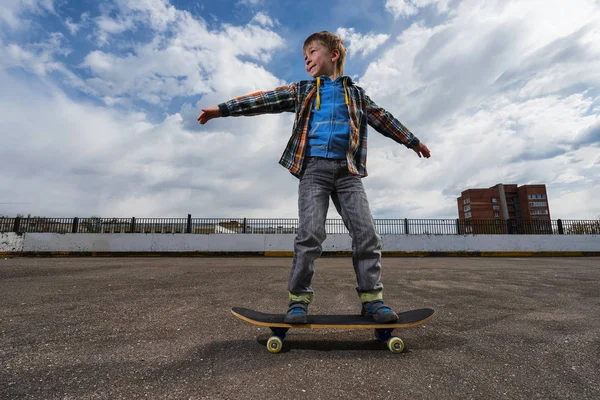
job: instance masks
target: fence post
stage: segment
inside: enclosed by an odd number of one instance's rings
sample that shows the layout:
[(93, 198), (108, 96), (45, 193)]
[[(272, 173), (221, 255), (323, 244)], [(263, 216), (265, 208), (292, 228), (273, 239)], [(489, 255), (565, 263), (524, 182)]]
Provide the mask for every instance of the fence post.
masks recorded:
[(513, 228), (511, 219), (508, 219), (506, 220), (507, 234), (512, 234)]
[(562, 220), (560, 219), (557, 220), (558, 226), (558, 233), (562, 235), (563, 233), (564, 235), (564, 230)]
[(78, 232), (79, 218), (77, 217), (76, 216), (73, 220), (72, 233), (76, 233)]
[(190, 234), (191, 232), (191, 214), (188, 214), (187, 221), (186, 233)]
[(17, 216), (14, 221), (13, 232), (18, 233), (19, 233), (20, 227), (21, 217)]
[(459, 235), (461, 234), (460, 225), (460, 219), (457, 218), (456, 221), (456, 226), (457, 234)]
[(405, 230), (405, 234), (409, 235), (409, 229), (408, 220), (406, 217), (404, 220)]
[(135, 232), (136, 218), (134, 217), (132, 217), (131, 222), (130, 229), (130, 233), (134, 233)]

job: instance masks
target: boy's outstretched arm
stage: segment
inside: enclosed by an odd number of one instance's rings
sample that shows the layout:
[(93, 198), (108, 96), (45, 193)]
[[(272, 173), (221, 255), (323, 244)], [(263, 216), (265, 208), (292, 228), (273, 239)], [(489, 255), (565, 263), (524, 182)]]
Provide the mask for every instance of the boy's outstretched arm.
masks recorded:
[(376, 104), (367, 96), (365, 96), (367, 107), (367, 116), (368, 122), (375, 130), (397, 142), (402, 144), (416, 152), (419, 157), (429, 158), (431, 154), (427, 146), (423, 143), (408, 129), (390, 113)]
[(296, 84), (279, 87), (270, 91), (262, 91), (235, 98), (217, 106), (201, 109), (201, 112), (197, 119), (201, 125), (214, 118), (233, 116), (248, 116), (272, 113), (291, 112), (295, 112), (296, 98)]
[(210, 120), (215, 118), (219, 118), (221, 115), (220, 110), (218, 106), (212, 106), (214, 107), (205, 108), (201, 109), (201, 112), (197, 119), (198, 120), (200, 124), (204, 124)]

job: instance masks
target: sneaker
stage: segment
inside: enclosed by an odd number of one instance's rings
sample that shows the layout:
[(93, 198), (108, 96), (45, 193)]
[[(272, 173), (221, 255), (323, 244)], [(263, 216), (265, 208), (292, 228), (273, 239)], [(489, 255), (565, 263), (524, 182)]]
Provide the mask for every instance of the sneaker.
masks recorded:
[(295, 324), (307, 324), (307, 313), (308, 303), (300, 301), (290, 301), (288, 310), (284, 318), (284, 323)]
[(380, 300), (375, 300), (377, 301), (364, 302), (362, 306), (361, 315), (373, 318), (376, 322), (383, 323), (393, 322), (398, 320), (398, 316), (392, 309), (387, 306)]

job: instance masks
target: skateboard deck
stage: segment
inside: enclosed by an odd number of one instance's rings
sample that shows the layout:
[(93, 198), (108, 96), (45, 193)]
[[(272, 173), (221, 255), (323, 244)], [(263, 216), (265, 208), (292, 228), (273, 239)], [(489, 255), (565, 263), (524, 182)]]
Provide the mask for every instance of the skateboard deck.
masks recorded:
[(284, 314), (270, 314), (239, 307), (233, 307), (231, 311), (236, 317), (255, 325), (267, 327), (271, 329), (273, 336), (268, 340), (267, 345), (269, 352), (276, 353), (280, 351), (287, 331), (292, 328), (316, 329), (320, 328), (339, 329), (374, 329), (376, 338), (382, 341), (386, 341), (389, 349), (396, 354), (404, 351), (404, 344), (400, 338), (392, 336), (392, 331), (397, 328), (408, 328), (424, 324), (434, 317), (435, 311), (429, 308), (416, 309), (398, 313), (399, 320), (391, 323), (378, 323), (371, 318), (359, 315), (319, 315), (309, 314), (307, 324), (292, 324), (284, 323)]

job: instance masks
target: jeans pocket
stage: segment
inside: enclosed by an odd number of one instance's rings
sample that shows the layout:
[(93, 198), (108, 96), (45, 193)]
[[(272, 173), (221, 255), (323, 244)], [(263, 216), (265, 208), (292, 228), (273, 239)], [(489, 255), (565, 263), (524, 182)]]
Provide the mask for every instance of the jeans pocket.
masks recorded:
[(308, 170), (313, 168), (315, 164), (316, 164), (318, 160), (312, 157), (306, 157), (303, 163), (303, 166), (299, 177), (302, 179)]

